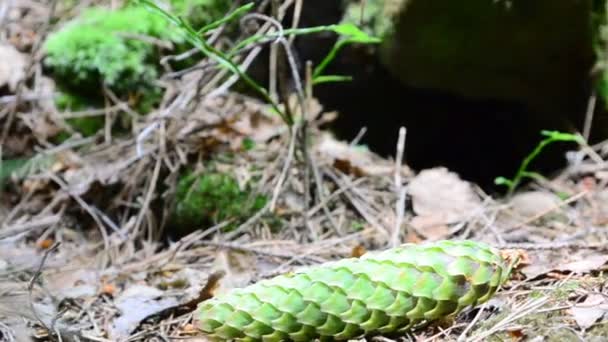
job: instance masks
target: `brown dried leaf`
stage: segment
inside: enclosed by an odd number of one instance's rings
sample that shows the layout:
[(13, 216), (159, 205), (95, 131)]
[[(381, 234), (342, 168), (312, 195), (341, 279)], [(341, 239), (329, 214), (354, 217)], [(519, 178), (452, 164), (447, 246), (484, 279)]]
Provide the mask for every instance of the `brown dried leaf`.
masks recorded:
[(530, 191), (516, 194), (511, 200), (510, 203), (514, 211), (520, 216), (524, 218), (529, 218), (546, 213), (553, 209), (560, 204), (561, 200), (558, 196), (546, 191)]
[(444, 239), (450, 235), (450, 228), (446, 224), (442, 216), (428, 215), (426, 216), (416, 216), (410, 221), (410, 225), (415, 228), (416, 232), (422, 235), (425, 239), (434, 241)]
[(464, 219), (472, 214), (480, 208), (481, 204), (480, 200), (469, 183), (460, 179), (458, 175), (449, 171), (445, 168), (441, 167), (432, 169), (424, 170), (417, 175), (410, 183), (408, 187), (409, 194), (412, 198), (414, 212), (421, 216), (433, 216), (447, 224), (459, 221)]
[(578, 326), (582, 329), (588, 329), (604, 316), (608, 314), (608, 301), (605, 296), (598, 294), (592, 294), (582, 303), (578, 304), (567, 311), (572, 315)]
[(586, 273), (597, 270), (608, 262), (608, 255), (591, 255), (581, 260), (573, 261), (558, 267), (557, 270), (565, 272), (571, 272), (579, 274)]
[(114, 320), (108, 332), (110, 340), (117, 341), (121, 341), (128, 337), (135, 328), (145, 319), (153, 315), (158, 314), (167, 309), (178, 306), (179, 302), (175, 297), (169, 296), (163, 291), (153, 287), (142, 285), (133, 285), (127, 289), (117, 297), (114, 303), (116, 307), (120, 312), (120, 316)]
[(608, 262), (608, 256), (595, 251), (581, 251), (573, 253), (566, 253), (562, 250), (545, 250), (540, 251), (528, 251), (529, 261), (529, 265), (522, 267), (521, 272), (530, 280), (554, 271), (582, 274), (597, 270)]

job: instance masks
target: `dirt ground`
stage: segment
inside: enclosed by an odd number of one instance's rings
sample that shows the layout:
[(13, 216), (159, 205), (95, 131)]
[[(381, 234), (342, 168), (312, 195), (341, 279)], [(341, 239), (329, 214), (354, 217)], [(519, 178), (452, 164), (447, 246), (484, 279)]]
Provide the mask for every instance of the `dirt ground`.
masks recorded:
[[(290, 128), (264, 102), (232, 91), (214, 92), (231, 84), (225, 76), (208, 81), (206, 73), (195, 70), (180, 78), (163, 79), (165, 92), (161, 105), (148, 115), (136, 115), (130, 133), (114, 137), (109, 127), (90, 137), (75, 135), (58, 144), (49, 139), (65, 119), (76, 115), (112, 117), (115, 113), (133, 111), (128, 102), (110, 96), (104, 111), (68, 112), (58, 110), (52, 100), (55, 87), (42, 65), (41, 41), (61, 16), (71, 17), (74, 13), (46, 2), (15, 0), (0, 2), (0, 61), (0, 82), (0, 155), (27, 156), (29, 162), (6, 180), (0, 196), (0, 341), (206, 341), (192, 321), (195, 306), (212, 295), (306, 266), (388, 248), (407, 242), (468, 239), (485, 242), (503, 250), (517, 250), (524, 258), (505, 285), (489, 302), (404, 336), (370, 337), (368, 341), (608, 341), (608, 162), (608, 144), (584, 145), (569, 155), (569, 166), (557, 175), (527, 184), (510, 197), (493, 197), (443, 167), (414, 172), (402, 163), (407, 146), (407, 130), (395, 137), (396, 157), (385, 160), (353, 142), (338, 141), (320, 127), (334, 117), (309, 96), (302, 111), (295, 96), (290, 104), (295, 116), (304, 118)], [(229, 230), (224, 228), (234, 222), (222, 222), (178, 235), (166, 234), (169, 200), (175, 191), (178, 171), (187, 166), (202, 170), (210, 156), (225, 156), (214, 161), (215, 170), (233, 174), (241, 185), (256, 179), (256, 192), (269, 196), (265, 206)], [(252, 148), (242, 149), (243, 142), (253, 140)]]

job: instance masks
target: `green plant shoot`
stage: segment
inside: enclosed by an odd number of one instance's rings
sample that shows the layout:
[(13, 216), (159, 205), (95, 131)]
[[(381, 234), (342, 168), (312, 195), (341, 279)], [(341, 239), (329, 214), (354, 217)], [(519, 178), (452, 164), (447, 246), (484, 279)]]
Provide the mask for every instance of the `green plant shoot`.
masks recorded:
[(507, 186), (508, 190), (508, 195), (511, 195), (520, 184), (524, 178), (543, 179), (542, 175), (535, 172), (529, 171), (529, 167), (533, 160), (548, 146), (556, 142), (575, 142), (581, 145), (585, 143), (584, 139), (579, 135), (555, 131), (542, 131), (541, 134), (546, 136), (535, 148), (522, 162), (515, 175), (514, 178), (510, 179), (505, 177), (497, 177), (494, 184)]
[[(346, 46), (350, 44), (377, 44), (381, 42), (379, 38), (371, 36), (360, 29), (352, 23), (337, 24), (304, 28), (285, 29), (280, 33), (285, 36), (290, 35), (306, 35), (324, 32), (334, 32), (340, 37), (330, 51), (313, 71), (313, 84), (332, 82), (350, 81), (352, 78), (348, 76), (332, 75), (322, 75), (329, 64), (336, 58), (339, 51)], [(250, 44), (259, 42), (268, 39), (275, 39), (279, 37), (279, 33), (273, 33), (262, 35), (254, 35), (242, 41), (234, 47), (228, 56), (234, 56), (242, 49)]]
[(206, 30), (210, 30), (223, 24), (230, 20), (234, 19), (252, 9), (255, 4), (249, 3), (240, 7), (230, 14), (223, 18), (204, 27), (198, 31), (194, 30), (189, 24), (182, 19), (170, 13), (159, 7), (152, 0), (137, 0), (136, 2), (141, 4), (150, 10), (159, 14), (169, 21), (179, 29), (187, 41), (221, 66), (239, 77), (267, 101), (273, 108), (290, 127), (293, 123), (293, 120), (282, 112), (270, 96), (267, 90), (262, 87), (244, 72), (225, 54), (208, 43), (203, 37)]

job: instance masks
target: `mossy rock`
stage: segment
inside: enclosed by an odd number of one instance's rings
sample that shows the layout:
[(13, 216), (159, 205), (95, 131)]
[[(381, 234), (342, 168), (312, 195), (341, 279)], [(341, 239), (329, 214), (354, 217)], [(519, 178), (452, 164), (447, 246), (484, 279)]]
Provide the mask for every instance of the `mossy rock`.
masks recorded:
[[(180, 31), (163, 17), (140, 5), (129, 5), (118, 10), (96, 7), (86, 9), (83, 13), (56, 32), (50, 34), (44, 45), (47, 55), (45, 62), (62, 85), (67, 86), (79, 91), (99, 92), (100, 85), (104, 84), (114, 90), (123, 92), (134, 93), (149, 91), (159, 74), (159, 47), (150, 42), (150, 38), (173, 42), (177, 49), (186, 47), (185, 40)], [(196, 27), (208, 24), (224, 15), (229, 10), (230, 0), (176, 0), (171, 2), (170, 11), (192, 23)]]
[[(161, 72), (159, 61), (161, 56), (160, 47), (152, 43), (151, 38), (173, 43), (173, 53), (178, 53), (189, 47), (179, 30), (161, 16), (140, 5), (128, 4), (123, 8), (112, 10), (102, 7), (89, 8), (55, 32), (51, 33), (43, 45), (46, 53), (45, 65), (49, 68), (62, 91), (61, 95), (56, 98), (56, 104), (59, 109), (80, 110), (103, 107), (104, 99), (100, 86), (104, 85), (114, 91), (118, 96), (127, 101), (140, 113), (148, 113), (157, 105), (161, 98), (162, 89), (154, 84)], [(231, 2), (227, 0), (172, 0), (169, 10), (197, 27), (208, 24), (227, 13)], [(104, 126), (104, 117), (86, 117), (66, 120), (73, 129), (85, 136), (93, 135)], [(188, 67), (195, 60), (180, 62), (178, 67)], [(68, 138), (68, 132), (64, 132), (56, 139), (60, 141)], [(129, 128), (118, 125), (125, 130)]]
[(171, 216), (170, 225), (181, 233), (185, 233), (204, 228), (220, 223), (226, 220), (233, 221), (224, 230), (230, 230), (247, 219), (265, 206), (267, 201), (267, 196), (253, 194), (249, 186), (241, 188), (236, 180), (231, 175), (217, 172), (194, 173), (186, 172), (179, 178), (175, 195), (175, 204)]
[[(542, 126), (565, 129), (582, 123), (588, 97), (593, 86), (591, 72), (595, 62), (594, 39), (598, 29), (595, 15), (597, 8), (605, 6), (605, 1), (581, 0), (554, 1), (550, 0), (470, 0), (465, 2), (441, 0), (369, 0), (367, 5), (365, 23), (383, 38), (380, 50), (380, 59), (389, 71), (404, 84), (411, 87), (443, 91), (474, 100), (495, 100), (522, 104), (535, 113), (530, 119)], [(347, 18), (357, 18), (360, 1), (349, 1), (350, 7)]]

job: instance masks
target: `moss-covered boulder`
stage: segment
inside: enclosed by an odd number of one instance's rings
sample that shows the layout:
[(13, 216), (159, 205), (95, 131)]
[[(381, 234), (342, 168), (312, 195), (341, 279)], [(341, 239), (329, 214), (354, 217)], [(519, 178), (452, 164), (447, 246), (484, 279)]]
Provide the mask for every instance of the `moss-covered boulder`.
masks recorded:
[[(185, 40), (178, 30), (164, 18), (140, 5), (129, 2), (126, 7), (114, 10), (101, 7), (89, 8), (55, 32), (49, 35), (44, 45), (47, 56), (45, 62), (60, 85), (68, 88), (72, 91), (79, 92), (99, 93), (99, 86), (102, 84), (120, 93), (144, 93), (150, 91), (159, 75), (160, 69), (159, 61), (160, 57), (159, 50), (172, 48), (160, 42), (172, 43), (173, 53), (179, 52), (180, 47), (186, 48)], [(185, 19), (195, 27), (200, 27), (220, 18), (229, 11), (231, 0), (172, 0), (168, 10)]]
[[(537, 114), (533, 119), (555, 128), (561, 126), (560, 120), (580, 124), (591, 86), (591, 71), (595, 61), (593, 7), (604, 1), (582, 0), (475, 0), (461, 1), (439, 0), (370, 0), (365, 11), (367, 24), (383, 37), (380, 55), (383, 64), (404, 84), (418, 88), (442, 90), (476, 100), (495, 100), (516, 102), (527, 106)], [(360, 3), (351, 1), (348, 13), (351, 18), (357, 15)]]

